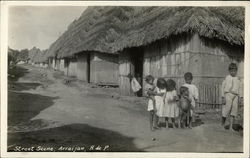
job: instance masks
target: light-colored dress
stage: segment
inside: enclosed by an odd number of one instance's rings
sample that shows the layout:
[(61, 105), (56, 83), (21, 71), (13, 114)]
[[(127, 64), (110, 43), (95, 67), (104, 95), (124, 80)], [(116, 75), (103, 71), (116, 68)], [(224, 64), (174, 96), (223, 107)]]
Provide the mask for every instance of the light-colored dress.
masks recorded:
[(139, 83), (136, 79), (137, 78), (132, 78), (131, 85), (131, 89), (132, 87), (133, 92), (137, 92), (141, 89), (141, 85)]
[[(157, 112), (156, 110), (156, 115), (160, 117), (163, 117), (162, 114), (163, 111), (162, 111), (164, 108), (164, 96), (160, 96), (156, 95), (155, 98), (155, 104), (156, 108)], [(159, 89), (157, 86), (156, 88), (156, 92), (159, 93), (166, 93), (166, 89)]]
[(166, 92), (166, 94), (164, 99), (165, 105), (164, 103), (164, 108), (162, 112), (162, 117), (169, 117), (174, 118), (179, 116), (179, 108), (177, 104), (176, 97), (177, 99), (177, 94), (176, 90), (172, 90), (174, 91), (170, 91)]
[(151, 84), (146, 83), (145, 88), (145, 94), (148, 98), (148, 109), (147, 110), (149, 111), (154, 110), (154, 100), (151, 98), (150, 97), (148, 94), (149, 91), (154, 91), (155, 90), (155, 86), (153, 85), (149, 85)]

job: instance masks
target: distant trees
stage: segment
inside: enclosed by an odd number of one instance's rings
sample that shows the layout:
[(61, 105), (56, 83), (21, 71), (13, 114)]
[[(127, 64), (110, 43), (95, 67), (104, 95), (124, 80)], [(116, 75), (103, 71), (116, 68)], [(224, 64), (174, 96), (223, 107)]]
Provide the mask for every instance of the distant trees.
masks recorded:
[(47, 63), (48, 61), (48, 49), (44, 50), (40, 50), (39, 48), (33, 47), (32, 49), (28, 50), (29, 49), (15, 50), (11, 48), (8, 48), (8, 66), (15, 66), (18, 62), (22, 61), (26, 63)]
[(23, 49), (19, 51), (20, 50), (16, 50), (9, 48), (8, 49), (8, 66), (10, 66), (10, 64), (15, 64), (20, 61), (27, 61), (28, 59), (29, 54), (29, 50), (27, 49)]

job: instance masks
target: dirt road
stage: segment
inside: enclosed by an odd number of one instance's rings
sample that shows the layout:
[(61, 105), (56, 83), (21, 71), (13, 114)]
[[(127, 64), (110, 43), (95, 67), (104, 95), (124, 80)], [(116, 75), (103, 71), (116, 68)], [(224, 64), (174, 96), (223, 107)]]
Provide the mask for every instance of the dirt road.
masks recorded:
[(70, 151), (79, 149), (79, 151), (153, 151), (206, 152), (242, 152), (243, 148), (243, 140), (242, 133), (238, 132), (233, 133), (223, 129), (220, 125), (219, 116), (215, 113), (206, 114), (197, 121), (193, 129), (171, 129), (166, 130), (163, 128), (154, 132), (149, 131), (148, 115), (146, 109), (146, 105), (137, 103), (138, 99), (131, 97), (128, 99), (119, 96), (116, 88), (102, 88), (78, 81), (72, 78), (67, 78), (60, 73), (52, 70), (36, 68), (28, 65), (25, 65), (9, 72), (15, 75), (9, 77), (8, 116), (8, 141), (9, 151)]

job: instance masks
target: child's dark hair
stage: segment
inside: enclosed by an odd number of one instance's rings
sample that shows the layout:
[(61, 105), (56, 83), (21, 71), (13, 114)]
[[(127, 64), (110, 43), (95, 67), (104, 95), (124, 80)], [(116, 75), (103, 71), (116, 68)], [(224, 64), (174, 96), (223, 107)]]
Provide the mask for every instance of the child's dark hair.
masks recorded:
[(148, 75), (145, 77), (145, 81), (148, 82), (155, 79), (154, 78), (152, 75)]
[(183, 86), (181, 86), (180, 89), (180, 95), (183, 95), (187, 90), (188, 92), (188, 88)]
[(164, 78), (158, 78), (157, 81), (157, 86), (159, 89), (163, 89), (166, 88), (166, 82)]
[(187, 80), (192, 80), (193, 78), (193, 76), (191, 72), (188, 72), (184, 74), (184, 79)]
[(169, 78), (166, 82), (166, 90), (168, 91), (172, 91), (176, 89), (176, 84), (174, 80), (170, 79)]
[(130, 73), (126, 76), (130, 79), (131, 79), (135, 76)]
[(230, 63), (228, 68), (229, 72), (231, 70), (237, 70), (237, 65), (234, 63)]

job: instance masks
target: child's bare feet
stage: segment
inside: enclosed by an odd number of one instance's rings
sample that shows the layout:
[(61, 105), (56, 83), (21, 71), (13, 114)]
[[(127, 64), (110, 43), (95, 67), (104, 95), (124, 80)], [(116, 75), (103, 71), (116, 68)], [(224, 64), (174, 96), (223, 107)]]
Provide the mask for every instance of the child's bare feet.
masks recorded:
[(231, 128), (229, 128), (229, 131), (234, 133), (238, 131), (234, 130), (231, 126)]
[(154, 129), (157, 130), (162, 129), (158, 126), (154, 126)]
[(154, 130), (160, 130), (160, 128), (158, 127), (154, 127)]

